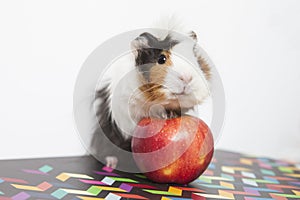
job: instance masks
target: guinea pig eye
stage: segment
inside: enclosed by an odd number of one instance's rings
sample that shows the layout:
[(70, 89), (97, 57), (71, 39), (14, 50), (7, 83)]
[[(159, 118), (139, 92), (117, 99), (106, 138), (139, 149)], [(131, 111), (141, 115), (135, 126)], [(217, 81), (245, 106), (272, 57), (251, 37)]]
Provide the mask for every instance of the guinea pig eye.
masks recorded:
[(158, 61), (157, 59), (158, 64), (164, 64), (165, 63), (167, 58), (166, 57), (165, 55), (161, 54), (158, 59)]

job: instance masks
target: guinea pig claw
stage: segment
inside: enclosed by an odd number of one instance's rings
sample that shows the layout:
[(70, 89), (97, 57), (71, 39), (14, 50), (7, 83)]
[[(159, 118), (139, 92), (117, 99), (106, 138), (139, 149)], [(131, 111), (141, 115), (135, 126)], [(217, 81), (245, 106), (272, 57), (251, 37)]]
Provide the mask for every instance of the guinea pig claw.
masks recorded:
[(105, 158), (106, 162), (106, 166), (110, 168), (115, 169), (117, 166), (118, 161), (117, 157), (113, 156), (108, 156)]
[(179, 116), (175, 111), (169, 111), (167, 114), (167, 118), (171, 118), (169, 119), (174, 118), (175, 118)]
[(170, 114), (170, 118), (175, 118), (176, 116), (176, 114), (175, 113), (171, 111)]
[(164, 111), (161, 115), (162, 119), (167, 119), (168, 117), (167, 113), (165, 112)]

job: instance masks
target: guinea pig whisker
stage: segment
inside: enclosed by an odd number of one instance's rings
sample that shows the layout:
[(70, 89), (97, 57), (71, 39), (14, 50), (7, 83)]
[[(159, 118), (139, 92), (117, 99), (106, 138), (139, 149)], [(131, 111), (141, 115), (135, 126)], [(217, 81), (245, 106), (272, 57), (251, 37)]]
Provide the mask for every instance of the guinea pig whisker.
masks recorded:
[(147, 92), (152, 90), (155, 89), (162, 88), (162, 85), (154, 84), (152, 84), (154, 85), (150, 87), (145, 89), (144, 91), (143, 89), (143, 92)]
[[(153, 86), (151, 87), (146, 89), (141, 91), (142, 90), (139, 90), (135, 91), (133, 95), (131, 95), (135, 97), (142, 96), (144, 96), (142, 95), (146, 92), (150, 92), (151, 95), (151, 90), (155, 89), (156, 87), (157, 89), (157, 86)], [(155, 95), (152, 95), (148, 97), (152, 97)]]

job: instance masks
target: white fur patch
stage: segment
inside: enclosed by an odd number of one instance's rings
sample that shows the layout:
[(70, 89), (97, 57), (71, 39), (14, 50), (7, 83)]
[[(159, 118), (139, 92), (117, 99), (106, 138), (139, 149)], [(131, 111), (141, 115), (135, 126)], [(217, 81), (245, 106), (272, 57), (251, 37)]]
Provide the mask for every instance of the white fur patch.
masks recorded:
[(118, 127), (122, 130), (122, 133), (125, 138), (129, 138), (131, 135), (137, 123), (136, 119), (140, 119), (143, 117), (147, 116), (147, 113), (143, 112), (143, 109), (145, 101), (144, 97), (138, 88), (141, 86), (139, 82), (138, 76), (135, 65), (134, 60), (134, 55), (130, 52), (128, 54), (124, 55), (117, 59), (110, 65), (108, 70), (104, 73), (105, 80), (99, 83), (100, 86), (104, 84), (108, 80), (110, 80), (110, 107), (112, 114), (112, 118), (116, 123)]
[[(194, 42), (188, 39), (181, 42), (173, 47), (171, 51), (171, 58), (173, 65), (169, 67), (167, 75), (165, 79), (164, 85), (168, 88), (167, 95), (169, 99), (179, 98), (182, 108), (191, 108), (196, 105), (202, 103), (209, 94), (209, 90), (207, 81), (198, 63), (193, 51)], [(179, 78), (183, 76), (191, 76), (192, 80), (187, 84)], [(173, 95), (183, 92), (184, 90), (185, 94), (181, 95)]]

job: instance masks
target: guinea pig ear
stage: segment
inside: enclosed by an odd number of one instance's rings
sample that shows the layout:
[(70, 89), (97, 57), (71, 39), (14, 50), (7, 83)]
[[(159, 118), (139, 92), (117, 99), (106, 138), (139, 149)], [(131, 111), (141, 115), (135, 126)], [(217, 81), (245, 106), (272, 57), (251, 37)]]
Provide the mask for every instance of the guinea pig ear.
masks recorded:
[(138, 37), (131, 42), (131, 49), (132, 49), (135, 56), (137, 56), (138, 51), (139, 49), (148, 48), (152, 45), (151, 44), (155, 43), (157, 40), (158, 39), (151, 34), (147, 32), (145, 32), (141, 34), (140, 33), (139, 37)]
[(139, 48), (140, 49), (149, 47), (147, 38), (141, 35), (135, 39), (131, 42), (131, 47), (132, 51), (135, 56), (136, 58), (137, 56)]
[(197, 36), (197, 35), (194, 31), (190, 31), (189, 34), (189, 35), (196, 43), (198, 41)]

